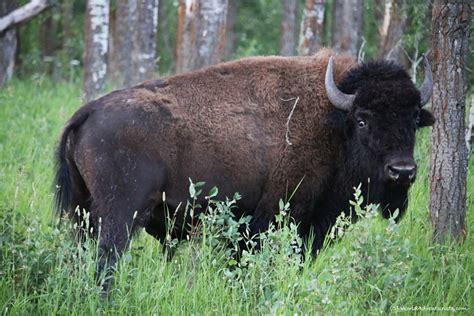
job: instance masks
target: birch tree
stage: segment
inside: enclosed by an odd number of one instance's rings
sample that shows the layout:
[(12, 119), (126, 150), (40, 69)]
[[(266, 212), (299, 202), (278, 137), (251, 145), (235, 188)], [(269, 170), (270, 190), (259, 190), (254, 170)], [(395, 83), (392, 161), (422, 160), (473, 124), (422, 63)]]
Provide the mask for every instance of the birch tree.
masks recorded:
[(333, 30), (332, 34), (333, 46), (337, 52), (344, 53), (348, 53), (353, 56), (357, 56), (358, 51), (362, 36), (364, 0), (335, 0), (333, 16)]
[(227, 14), (228, 0), (201, 0), (199, 7), (199, 24), (200, 24), (197, 44), (197, 56), (194, 68), (200, 68), (205, 66), (219, 63), (222, 59), (224, 55), (226, 19)]
[(465, 62), (465, 56), (468, 46), (468, 39), (469, 25), (472, 18), (470, 4), (466, 1), (451, 1), (435, 0), (432, 13), (432, 51), (434, 71), (433, 76), (435, 78), (432, 108), (436, 121), (433, 127), (431, 138), (432, 147), (430, 169), (430, 218), (433, 229), (433, 241), (440, 242), (450, 238), (457, 240), (465, 233), (466, 182), (467, 172), (467, 160), (468, 154), (465, 139), (465, 101), (466, 97)]
[(158, 25), (158, 0), (143, 0), (138, 1), (137, 12), (137, 17), (135, 31), (133, 38), (132, 65), (132, 73), (131, 83), (135, 84), (153, 77), (155, 67), (156, 51), (156, 36)]
[(196, 45), (198, 29), (198, 12), (199, 0), (180, 0), (178, 10), (178, 21), (176, 45), (176, 72), (179, 73), (188, 71), (194, 68), (194, 61), (196, 54)]
[(114, 23), (113, 53), (110, 59), (110, 66), (111, 77), (115, 84), (120, 87), (128, 87), (153, 77), (155, 68), (157, 35), (158, 24), (159, 0), (117, 0), (117, 4)]
[(179, 6), (176, 54), (177, 72), (182, 72), (203, 67), (209, 65), (215, 64), (221, 61), (224, 55), (226, 21), (228, 0), (180, 0)]
[(297, 33), (297, 20), (298, 4), (298, 0), (282, 0), (282, 11), (280, 41), (280, 55), (285, 56), (291, 56), (295, 54), (296, 43)]
[(113, 53), (110, 57), (110, 77), (116, 86), (120, 87), (129, 86), (131, 85), (134, 77), (133, 72), (137, 70), (132, 67), (133, 40), (133, 36), (136, 34), (137, 20), (137, 0), (116, 0), (116, 7), (113, 31), (114, 37), (112, 41), (113, 45)]
[(88, 101), (96, 98), (104, 91), (107, 69), (108, 36), (109, 6), (109, 0), (88, 0), (86, 7), (85, 32), (86, 33), (85, 40), (84, 72), (83, 83), (83, 100)]
[(324, 23), (325, 1), (323, 0), (305, 0), (305, 6), (300, 30), (301, 30), (299, 50), (299, 55), (313, 55), (321, 48), (322, 44), (322, 39), (324, 27), (323, 21)]

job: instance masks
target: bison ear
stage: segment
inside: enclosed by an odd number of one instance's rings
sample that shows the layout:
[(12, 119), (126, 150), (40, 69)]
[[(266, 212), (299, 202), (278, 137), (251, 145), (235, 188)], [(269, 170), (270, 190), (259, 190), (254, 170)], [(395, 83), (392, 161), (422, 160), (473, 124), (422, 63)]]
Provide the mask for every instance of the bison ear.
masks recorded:
[(434, 124), (435, 120), (434, 116), (428, 111), (423, 109), (422, 109), (419, 115), (418, 121), (417, 123), (417, 127), (421, 128), (422, 127), (432, 126)]
[(343, 132), (347, 126), (346, 121), (347, 112), (345, 112), (341, 110), (336, 110), (329, 112), (322, 120), (322, 124), (327, 127), (335, 129), (341, 132)]

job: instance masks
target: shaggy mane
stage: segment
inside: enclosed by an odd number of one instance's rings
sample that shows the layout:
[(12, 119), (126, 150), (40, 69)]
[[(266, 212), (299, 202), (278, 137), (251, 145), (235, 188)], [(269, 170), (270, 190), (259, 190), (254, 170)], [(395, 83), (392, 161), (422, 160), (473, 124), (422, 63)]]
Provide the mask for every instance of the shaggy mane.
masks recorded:
[(360, 86), (362, 82), (365, 85), (371, 84), (375, 82), (379, 83), (382, 81), (411, 81), (410, 76), (403, 67), (390, 61), (369, 61), (351, 69), (347, 72), (343, 79), (338, 86), (345, 93), (353, 94)]

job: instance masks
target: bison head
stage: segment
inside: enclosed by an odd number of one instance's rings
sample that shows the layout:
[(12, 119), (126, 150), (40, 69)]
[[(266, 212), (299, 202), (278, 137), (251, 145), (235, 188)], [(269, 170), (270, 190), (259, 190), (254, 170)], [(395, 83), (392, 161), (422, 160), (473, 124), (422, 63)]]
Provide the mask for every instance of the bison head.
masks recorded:
[(408, 189), (415, 179), (417, 168), (413, 155), (416, 129), (434, 124), (433, 114), (421, 108), (430, 100), (432, 92), (432, 76), (428, 60), (424, 56), (425, 70), (425, 78), (420, 90), (416, 88), (407, 72), (399, 66), (387, 61), (365, 63), (350, 70), (337, 87), (333, 79), (333, 61), (331, 56), (327, 68), (325, 83), (328, 99), (337, 109), (332, 115), (337, 121), (345, 141), (344, 158), (344, 171), (351, 187), (362, 182), (370, 202), (380, 203), (383, 208), (382, 215), (387, 218), (397, 207), (403, 213), (406, 207)]

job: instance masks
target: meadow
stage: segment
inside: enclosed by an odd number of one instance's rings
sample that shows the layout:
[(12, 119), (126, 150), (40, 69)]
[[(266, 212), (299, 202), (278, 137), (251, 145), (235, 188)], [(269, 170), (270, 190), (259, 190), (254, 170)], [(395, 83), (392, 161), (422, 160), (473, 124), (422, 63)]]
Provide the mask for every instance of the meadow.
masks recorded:
[(90, 240), (78, 244), (71, 236), (67, 221), (59, 225), (52, 212), (54, 153), (61, 129), (66, 121), (80, 105), (80, 83), (54, 83), (42, 77), (29, 80), (10, 82), (0, 93), (0, 310), (3, 315), (79, 315), (100, 314), (111, 315), (132, 314), (155, 315), (240, 315), (271, 314), (286, 315), (301, 314), (310, 315), (345, 314), (360, 315), (386, 313), (445, 314), (472, 314), (473, 303), (474, 247), (472, 232), (474, 225), (474, 162), (471, 158), (468, 177), (467, 239), (462, 243), (432, 244), (428, 210), (429, 128), (419, 132), (415, 157), (419, 167), (419, 176), (410, 193), (410, 202), (406, 216), (399, 224), (383, 219), (372, 208), (360, 209), (360, 197), (355, 196), (353, 206), (364, 217), (356, 224), (348, 224), (343, 219), (334, 233), (340, 237), (323, 249), (316, 259), (301, 255), (303, 245), (296, 233), (296, 226), (286, 217), (264, 235), (261, 252), (244, 254), (238, 263), (223, 244), (236, 239), (235, 222), (228, 218), (229, 213), (218, 213), (217, 217), (224, 220), (218, 225), (211, 221), (202, 227), (198, 237), (177, 244), (170, 241), (176, 252), (170, 260), (159, 243), (144, 232), (138, 234), (118, 266), (113, 287), (108, 300), (101, 300), (94, 278), (96, 245)]

